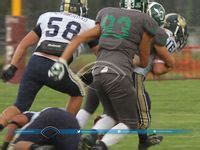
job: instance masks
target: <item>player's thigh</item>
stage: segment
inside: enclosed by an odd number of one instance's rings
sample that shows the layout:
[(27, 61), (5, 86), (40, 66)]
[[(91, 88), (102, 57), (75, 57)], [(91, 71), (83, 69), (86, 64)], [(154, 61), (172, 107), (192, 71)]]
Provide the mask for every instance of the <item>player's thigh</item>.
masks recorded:
[(26, 68), (25, 72), (20, 83), (20, 84), (17, 97), (15, 104), (22, 112), (27, 111), (31, 106), (33, 102), (35, 97), (40, 89), (41, 89), (42, 85), (37, 79), (38, 78), (35, 66), (37, 63), (35, 65), (35, 61), (37, 61), (33, 59), (32, 61), (32, 58)]
[(68, 71), (65, 67), (65, 72), (64, 76), (61, 80), (55, 81), (51, 79), (46, 75), (46, 82), (44, 84), (49, 87), (55, 90), (59, 91), (63, 93), (69, 94), (71, 96), (83, 96), (84, 94), (84, 87), (81, 80), (76, 76), (78, 75), (73, 74), (70, 69)]
[(147, 128), (150, 124), (150, 99), (148, 93), (146, 92), (144, 84), (145, 78), (143, 75), (135, 73), (133, 73), (134, 86), (135, 86), (136, 91), (138, 100), (137, 104), (138, 114), (141, 126), (144, 126), (142, 127)]
[(93, 80), (94, 86), (94, 87), (98, 96), (99, 99), (103, 106), (104, 112), (106, 114), (110, 116), (115, 119), (117, 119), (116, 115), (111, 102), (109, 96), (106, 92), (103, 84), (102, 83), (102, 82), (106, 82), (107, 79), (104, 76), (106, 75), (97, 75), (95, 76), (94, 77), (94, 82)]
[(96, 110), (99, 105), (99, 101), (100, 101), (98, 97), (97, 92), (93, 85), (92, 84), (89, 88), (88, 86), (88, 92), (86, 97), (86, 101), (84, 105), (84, 109), (90, 113), (91, 114), (93, 114), (95, 110)]
[(109, 96), (113, 107), (119, 120), (124, 123), (128, 125), (132, 128), (135, 128), (138, 122), (137, 109), (137, 98), (133, 84), (132, 79), (131, 79), (127, 76), (121, 79), (116, 81), (114, 85), (111, 85), (113, 89), (109, 92)]
[(151, 104), (150, 98), (147, 91), (145, 90), (145, 86), (144, 81), (145, 83), (145, 77), (143, 75), (135, 73), (134, 72), (132, 76), (134, 83), (134, 87), (135, 87), (138, 99), (139, 106), (140, 105), (142, 105), (146, 107), (146, 109), (150, 110)]
[(65, 74), (63, 79), (59, 81), (55, 81), (49, 78), (48, 76), (48, 72), (49, 70), (55, 62), (55, 61), (52, 60), (44, 57), (33, 55), (30, 60), (29, 65), (30, 66), (34, 66), (29, 68), (33, 73), (35, 81), (39, 82), (40, 84), (45, 85), (55, 90), (60, 91), (60, 92), (69, 94), (71, 96), (82, 96), (83, 94), (83, 86), (80, 81), (80, 79), (77, 79), (77, 76), (72, 74), (70, 68), (68, 71), (65, 67)]

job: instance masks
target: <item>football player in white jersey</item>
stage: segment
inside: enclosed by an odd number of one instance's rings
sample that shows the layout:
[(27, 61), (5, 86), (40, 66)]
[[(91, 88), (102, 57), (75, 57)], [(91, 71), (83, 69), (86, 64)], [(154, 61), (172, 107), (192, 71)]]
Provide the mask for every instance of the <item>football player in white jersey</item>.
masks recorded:
[[(144, 150), (153, 145), (159, 144), (162, 141), (163, 137), (158, 135), (153, 134), (147, 135), (147, 133), (145, 133), (145, 129), (146, 129), (150, 126), (151, 118), (150, 111), (151, 107), (151, 103), (150, 98), (146, 90), (145, 89), (144, 82), (146, 77), (149, 72), (151, 72), (155, 75), (162, 75), (172, 70), (172, 68), (166, 66), (164, 61), (156, 56), (156, 53), (153, 53), (150, 58), (148, 67), (144, 68), (137, 67), (132, 71), (134, 71), (133, 76), (135, 87), (137, 91), (138, 95), (138, 111), (140, 124), (140, 128), (143, 129), (143, 132), (138, 134), (139, 138), (139, 142), (138, 149), (140, 150)], [(151, 2), (148, 6), (148, 11), (149, 15), (153, 17), (165, 31), (167, 33), (168, 37), (166, 44), (166, 46), (169, 52), (173, 55), (174, 52), (182, 50), (186, 44), (188, 35), (187, 30), (187, 25), (185, 19), (181, 16), (177, 14), (172, 13), (165, 16), (165, 11), (162, 5), (156, 2)]]
[[(38, 92), (43, 86), (47, 86), (57, 91), (68, 94), (72, 97), (71, 98), (68, 104), (67, 109), (70, 113), (76, 114), (80, 107), (84, 93), (84, 88), (78, 76), (73, 74), (69, 69), (68, 73), (66, 70), (65, 77), (61, 80), (53, 80), (48, 77), (48, 71), (50, 68), (62, 53), (66, 46), (71, 41), (73, 37), (95, 26), (95, 22), (87, 17), (83, 17), (87, 15), (87, 0), (63, 0), (61, 6), (61, 12), (46, 12), (40, 16), (34, 29), (27, 34), (18, 45), (10, 65), (3, 73), (2, 78), (5, 82), (10, 80), (14, 75), (17, 70), (18, 65), (19, 61), (29, 47), (37, 43), (38, 43), (36, 48), (34, 52), (29, 61), (22, 79), (20, 85), (16, 101), (12, 106), (10, 106), (3, 111), (0, 117), (0, 129), (1, 131), (4, 127), (12, 117), (25, 111), (29, 110)], [(68, 63), (69, 64), (84, 50), (90, 47), (94, 49), (94, 51), (97, 46), (99, 40), (95, 40), (89, 43), (85, 43), (81, 44), (72, 57)], [(64, 69), (63, 67), (58, 69)], [(57, 70), (53, 70), (56, 72)]]

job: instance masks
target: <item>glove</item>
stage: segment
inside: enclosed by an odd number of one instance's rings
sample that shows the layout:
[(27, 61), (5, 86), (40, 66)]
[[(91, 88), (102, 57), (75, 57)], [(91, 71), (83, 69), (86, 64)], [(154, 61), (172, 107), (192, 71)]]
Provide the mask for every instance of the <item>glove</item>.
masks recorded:
[(8, 147), (10, 143), (8, 142), (4, 142), (0, 148), (0, 150), (7, 150)]
[(57, 60), (49, 70), (48, 73), (48, 77), (55, 81), (60, 81), (63, 77), (65, 73), (65, 67), (68, 68), (68, 66), (65, 60), (61, 58), (59, 58), (58, 61)]
[(10, 81), (8, 80), (12, 79), (15, 74), (17, 70), (17, 67), (11, 64), (10, 64), (8, 68), (4, 70), (3, 69), (2, 76), (2, 80), (5, 82)]
[(87, 85), (90, 85), (93, 81), (92, 69), (90, 70), (89, 71), (84, 73), (85, 74), (80, 75), (80, 78), (82, 81), (83, 82)]

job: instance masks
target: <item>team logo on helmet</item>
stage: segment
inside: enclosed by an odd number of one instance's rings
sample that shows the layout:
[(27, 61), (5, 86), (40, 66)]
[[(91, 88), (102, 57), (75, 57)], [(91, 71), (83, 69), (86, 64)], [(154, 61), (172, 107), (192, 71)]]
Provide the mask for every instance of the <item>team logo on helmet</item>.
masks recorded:
[(160, 26), (164, 24), (165, 15), (165, 11), (164, 7), (160, 4), (156, 2), (151, 2), (151, 4), (150, 2), (148, 6), (147, 13), (156, 21), (157, 21)]
[(178, 15), (178, 25), (183, 27), (183, 30), (186, 25), (186, 22), (184, 18), (182, 16)]
[(171, 14), (167, 14), (165, 18), (164, 28), (168, 29), (169, 30), (173, 33), (173, 35), (175, 38), (175, 40), (177, 44), (178, 50), (179, 50), (183, 49), (186, 44), (187, 44), (187, 40), (189, 35), (187, 29), (187, 24), (185, 18), (178, 14), (174, 13), (169, 13)]

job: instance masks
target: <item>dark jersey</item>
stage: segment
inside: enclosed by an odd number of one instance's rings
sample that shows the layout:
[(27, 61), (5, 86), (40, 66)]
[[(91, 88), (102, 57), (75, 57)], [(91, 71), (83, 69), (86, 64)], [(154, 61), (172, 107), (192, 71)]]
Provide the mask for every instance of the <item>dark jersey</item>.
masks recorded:
[(158, 28), (158, 29), (155, 36), (155, 44), (162, 46), (165, 46), (168, 38), (168, 34), (166, 33), (165, 29), (161, 28)]
[[(21, 141), (28, 141), (32, 142), (36, 144), (45, 145), (52, 145), (54, 146), (56, 150), (76, 150), (80, 139), (80, 134), (75, 134), (77, 130), (81, 129), (80, 128), (77, 120), (74, 115), (70, 114), (70, 113), (65, 111), (58, 108), (48, 108), (44, 109), (40, 112), (36, 113), (35, 112), (32, 118), (29, 123), (24, 126), (21, 131), (23, 132), (18, 132), (14, 139), (14, 144)], [(26, 131), (31, 131), (30, 134), (25, 134), (28, 132)]]
[[(146, 32), (150, 35), (153, 36), (156, 34), (158, 26), (156, 22), (146, 14), (140, 12), (135, 10), (130, 10), (108, 7), (110, 8), (105, 8), (99, 11), (96, 19), (96, 23), (99, 23), (101, 27), (101, 36), (99, 41), (100, 49), (97, 56), (97, 61), (104, 61), (109, 64), (110, 63), (112, 64), (112, 68), (115, 66), (115, 68), (121, 69), (123, 73), (127, 74), (131, 74), (132, 66), (132, 59), (134, 55), (139, 53), (139, 45), (141, 41), (143, 33)], [(97, 63), (96, 67), (101, 69), (94, 69), (94, 74), (98, 74), (102, 68), (102, 62), (99, 68)], [(113, 69), (111, 69), (109, 69), (110, 65), (107, 70), (104, 67), (104, 72), (113, 72)], [(121, 70), (120, 73), (121, 75)]]

